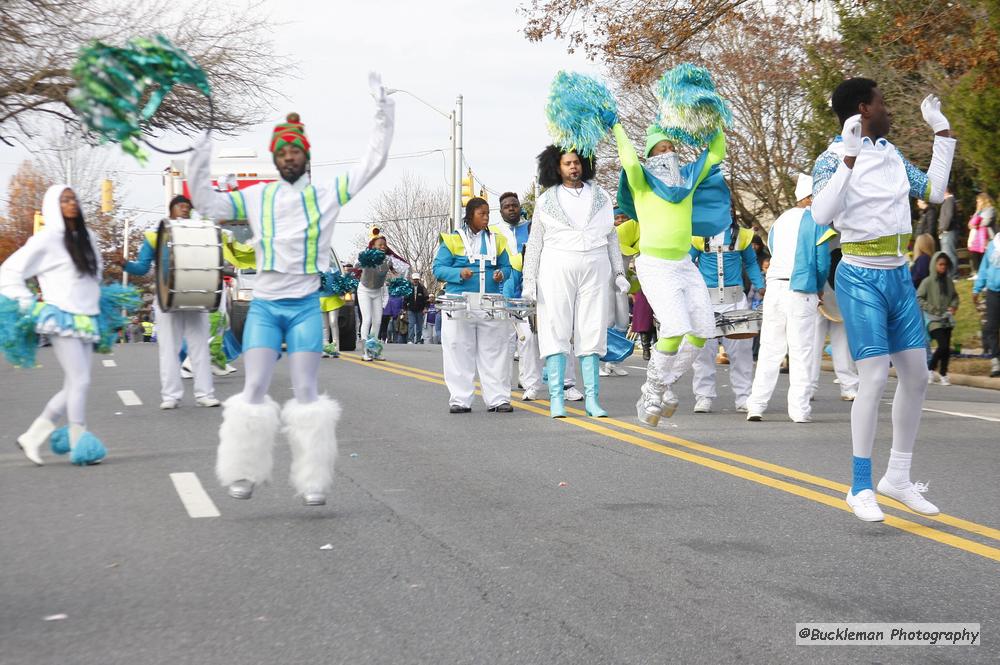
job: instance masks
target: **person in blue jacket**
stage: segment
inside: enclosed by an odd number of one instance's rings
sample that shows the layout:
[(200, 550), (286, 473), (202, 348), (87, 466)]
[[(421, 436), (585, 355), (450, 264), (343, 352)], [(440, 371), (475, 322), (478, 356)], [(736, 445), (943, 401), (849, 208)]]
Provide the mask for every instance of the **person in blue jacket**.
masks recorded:
[[(730, 227), (713, 237), (693, 237), (691, 254), (708, 288), (714, 311), (718, 314), (750, 308), (743, 287), (743, 274), (745, 270), (758, 294), (765, 294), (765, 284), (752, 243), (754, 233), (752, 229), (742, 228), (734, 218)], [(729, 358), (729, 377), (737, 411), (746, 412), (753, 376), (753, 339), (723, 339), (722, 343)], [(716, 356), (720, 342), (720, 338), (709, 338), (701, 350), (694, 349), (693, 386), (695, 398), (694, 413), (710, 413), (716, 395)]]
[(796, 423), (811, 423), (812, 368), (819, 313), (817, 309), (829, 271), (830, 253), (828, 242), (833, 233), (813, 220), (810, 209), (812, 186), (812, 177), (801, 174), (796, 188), (797, 206), (780, 215), (770, 229), (768, 239), (771, 259), (766, 278), (767, 290), (765, 298), (758, 362), (748, 402), (747, 421), (761, 421), (775, 387), (783, 359), (787, 353), (789, 360), (788, 416)]
[(986, 323), (983, 328), (983, 342), (985, 350), (991, 357), (991, 377), (1000, 377), (1000, 235), (996, 235), (988, 244), (984, 253), (973, 289), (973, 300), (977, 303), (980, 296), (985, 297), (986, 307)]
[[(180, 353), (183, 341), (187, 341), (187, 352), (190, 359), (194, 378), (195, 404), (204, 407), (217, 407), (222, 403), (215, 397), (209, 345), (210, 333), (209, 313), (202, 311), (179, 311), (167, 312), (161, 310), (158, 300), (154, 299), (153, 305), (155, 322), (157, 327), (159, 367), (161, 390), (161, 409), (169, 410), (178, 408), (183, 394)], [(146, 231), (136, 260), (123, 262), (123, 270), (132, 275), (145, 275), (151, 270), (156, 254), (157, 231)], [(170, 219), (190, 219), (192, 207), (191, 201), (183, 195), (178, 195), (171, 200), (168, 208)]]
[[(467, 312), (443, 314), (441, 335), (444, 375), (450, 394), (450, 413), (467, 413), (471, 411), (475, 377), (478, 372), (484, 401), (491, 412), (511, 412), (510, 381), (511, 355), (509, 341), (509, 320), (488, 318), (482, 310), (473, 306)], [(511, 263), (505, 236), (489, 230), (489, 205), (486, 200), (476, 197), (468, 201), (462, 226), (454, 232), (442, 234), (440, 245), (433, 264), (433, 273), (438, 280), (445, 283), (445, 294), (455, 296), (464, 294), (473, 304), (480, 294), (502, 294), (504, 282), (511, 276)]]

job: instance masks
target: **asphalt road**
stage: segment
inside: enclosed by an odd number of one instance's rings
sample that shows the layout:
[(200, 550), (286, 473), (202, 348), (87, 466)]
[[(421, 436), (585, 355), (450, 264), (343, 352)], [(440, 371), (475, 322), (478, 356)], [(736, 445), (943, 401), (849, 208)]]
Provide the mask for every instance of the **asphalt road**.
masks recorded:
[[(940, 518), (926, 518), (885, 502), (886, 523), (864, 524), (848, 512), (842, 496), (850, 479), (849, 404), (840, 401), (831, 373), (824, 373), (812, 424), (793, 424), (783, 415), (784, 382), (764, 423), (745, 423), (723, 387), (716, 414), (694, 415), (689, 380), (678, 386), (682, 409), (656, 431), (635, 425), (633, 405), (642, 379), (638, 360), (627, 377), (602, 379), (602, 402), (613, 418), (550, 420), (545, 402), (524, 403), (511, 414), (488, 414), (480, 401), (469, 415), (449, 415), (438, 346), (387, 346), (387, 363), (361, 363), (356, 356), (322, 361), (321, 384), (344, 404), (336, 488), (326, 508), (304, 508), (287, 483), (288, 452), (280, 443), (275, 482), (246, 503), (229, 499), (212, 477), (220, 410), (192, 407), (160, 412), (154, 346), (118, 347), (110, 367), (95, 359), (89, 423), (111, 451), (103, 465), (80, 469), (48, 454), (46, 467), (33, 467), (13, 445), (62, 379), (50, 350), (42, 350), (40, 370), (1, 369), (0, 470), (0, 661), (3, 665), (353, 663), (986, 663), (1000, 660), (1000, 485), (1000, 394), (971, 388), (931, 386), (914, 463), (914, 479), (931, 482), (928, 497), (943, 509)], [(796, 622), (974, 622), (982, 625), (981, 646), (942, 647), (795, 646)], [(195, 473), (220, 516), (190, 518), (169, 475)], [(876, 481), (889, 455), (889, 406), (885, 407), (875, 455)], [(281, 362), (270, 394), (281, 401), (291, 396), (286, 366)], [(240, 390), (243, 372), (216, 380), (222, 398)], [(143, 404), (126, 407), (117, 391), (132, 390)]]

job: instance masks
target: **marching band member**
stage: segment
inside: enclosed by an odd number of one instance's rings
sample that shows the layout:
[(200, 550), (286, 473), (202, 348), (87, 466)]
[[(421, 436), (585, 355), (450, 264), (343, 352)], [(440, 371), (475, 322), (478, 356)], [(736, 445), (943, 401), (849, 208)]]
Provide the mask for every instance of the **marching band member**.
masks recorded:
[[(375, 125), (368, 150), (359, 164), (327, 186), (313, 185), (309, 174), (310, 144), (298, 114), (289, 114), (287, 122), (275, 126), (270, 146), (281, 180), (227, 193), (213, 191), (209, 164), (212, 151), (207, 139), (198, 144), (190, 161), (190, 183), (196, 208), (209, 217), (246, 219), (252, 231), (257, 264), (254, 295), (244, 328), (245, 383), (243, 391), (225, 401), (216, 469), (218, 478), (234, 499), (249, 499), (256, 485), (269, 480), (273, 464), (273, 446), (282, 421), (292, 450), (291, 482), (307, 506), (323, 505), (332, 486), (337, 447), (335, 429), (342, 409), (331, 397), (318, 394), (317, 376), (323, 345), (323, 327), (319, 301), (320, 275), (328, 270), (334, 225), (341, 208), (385, 166), (392, 135), (394, 107), (376, 73), (369, 76), (370, 89), (376, 104)], [(287, 346), (294, 396), (281, 410), (267, 393), (283, 344)]]
[(624, 173), (619, 189), (619, 203), (627, 190), (634, 202), (634, 212), (640, 228), (639, 255), (635, 263), (639, 281), (659, 323), (659, 337), (647, 367), (647, 378), (636, 406), (639, 422), (655, 427), (662, 416), (671, 417), (678, 404), (676, 397), (667, 391), (667, 380), (681, 377), (692, 364), (695, 351), (702, 349), (715, 330), (714, 311), (701, 275), (689, 256), (692, 239), (693, 216), (699, 207), (694, 202), (700, 188), (711, 178), (715, 205), (705, 207), (729, 210), (728, 191), (717, 185), (722, 177), (716, 166), (726, 158), (725, 136), (721, 130), (715, 133), (705, 153), (682, 174), (672, 140), (654, 124), (647, 129), (646, 165), (641, 164), (630, 140), (619, 122), (612, 127)]
[(829, 248), (825, 241), (827, 230), (814, 222), (809, 207), (811, 200), (811, 178), (800, 173), (796, 187), (797, 206), (783, 213), (773, 224), (768, 234), (768, 245), (771, 257), (766, 279), (767, 288), (763, 304), (763, 318), (756, 372), (747, 404), (748, 410), (747, 421), (761, 422), (777, 382), (781, 364), (787, 353), (789, 360), (788, 416), (796, 423), (811, 423), (811, 398), (819, 298), (829, 271)]
[[(49, 401), (27, 431), (17, 437), (17, 443), (26, 457), (35, 464), (42, 465), (41, 448), (56, 431), (56, 423), (64, 416), (68, 423), (68, 450), (72, 464), (80, 465), (96, 464), (107, 455), (105, 447), (86, 427), (86, 405), (91, 373), (91, 358), (94, 345), (102, 337), (99, 323), (102, 265), (100, 252), (94, 234), (89, 233), (75, 192), (68, 185), (53, 185), (44, 194), (42, 209), (45, 227), (29, 238), (26, 244), (9, 256), (0, 267), (0, 294), (20, 303), (22, 312), (35, 307), (37, 333), (47, 335), (63, 373), (63, 387)], [(33, 277), (38, 280), (43, 301), (35, 304), (35, 296), (24, 283)], [(67, 450), (57, 450), (53, 435), (53, 451), (63, 452)]]
[(842, 259), (837, 269), (836, 290), (853, 358), (857, 364), (860, 382), (851, 417), (853, 460), (853, 484), (845, 499), (858, 518), (867, 521), (883, 521), (872, 483), (871, 460), (880, 402), (888, 377), (890, 361), (896, 370), (898, 379), (892, 407), (892, 446), (887, 471), (876, 487), (879, 492), (900, 501), (918, 513), (936, 515), (939, 511), (910, 480), (910, 467), (927, 385), (926, 330), (904, 254), (912, 231), (908, 196), (939, 204), (944, 196), (956, 144), (937, 98), (931, 94), (921, 102), (922, 116), (935, 134), (932, 159), (927, 175), (914, 166), (884, 137), (890, 131), (891, 117), (875, 80), (854, 77), (841, 83), (832, 94), (832, 106), (843, 126), (842, 133), (815, 162), (812, 213), (818, 224), (833, 225), (841, 235)]
[[(511, 361), (508, 324), (506, 320), (488, 318), (483, 311), (469, 311), (469, 318), (451, 317), (443, 312), (442, 337), (444, 377), (450, 393), (450, 414), (470, 413), (474, 390), (475, 375), (479, 374), (483, 398), (490, 412), (513, 412), (510, 402), (510, 367)], [(468, 201), (462, 227), (452, 233), (441, 234), (441, 242), (433, 264), (434, 277), (445, 283), (445, 294), (500, 294), (504, 283), (511, 273), (511, 265), (506, 238), (489, 230), (489, 203), (476, 196)]]
[[(504, 285), (504, 294), (510, 298), (521, 298), (523, 285), (521, 274), (524, 249), (528, 239), (531, 223), (522, 217), (522, 208), (517, 193), (507, 192), (500, 196), (501, 224), (489, 226), (491, 230), (505, 237), (513, 270), (512, 278), (507, 280)], [(542, 380), (542, 369), (537, 337), (527, 321), (513, 320), (515, 350), (518, 356), (518, 378), (523, 391), (522, 400), (527, 401), (537, 400), (543, 392), (545, 385)]]
[[(693, 237), (691, 254), (700, 271), (709, 292), (714, 309), (717, 314), (738, 310), (748, 310), (749, 306), (743, 287), (743, 270), (747, 273), (753, 286), (761, 294), (765, 294), (765, 283), (751, 243), (754, 236), (753, 230), (740, 227), (735, 218), (730, 227), (711, 238)], [(729, 377), (737, 411), (746, 412), (753, 376), (752, 339), (723, 339), (722, 343), (729, 357)], [(693, 365), (693, 386), (696, 399), (694, 413), (710, 413), (716, 394), (716, 357), (720, 340), (714, 337), (707, 340), (704, 348), (697, 352)]]
[(586, 413), (594, 417), (608, 416), (598, 403), (599, 358), (606, 353), (611, 283), (626, 294), (630, 285), (625, 277), (618, 237), (614, 227), (612, 199), (601, 187), (590, 182), (595, 176), (594, 158), (582, 159), (574, 152), (564, 152), (555, 146), (549, 146), (538, 156), (539, 184), (546, 188), (537, 199), (524, 264), (524, 297), (537, 300), (537, 323), (540, 355), (545, 358), (551, 417), (565, 417), (564, 384), (567, 356), (574, 352), (580, 359), (584, 385)]
[[(209, 312), (180, 310), (168, 312), (161, 310), (158, 299), (154, 299), (153, 308), (156, 325), (161, 393), (161, 409), (170, 410), (179, 408), (184, 389), (182, 381), (180, 351), (184, 340), (194, 379), (195, 405), (202, 407), (217, 407), (221, 402), (215, 397), (209, 345), (210, 331)], [(157, 230), (145, 231), (143, 242), (136, 260), (123, 262), (123, 270), (132, 275), (140, 276), (149, 273), (156, 256)], [(171, 200), (168, 207), (170, 219), (190, 219), (192, 210), (191, 201), (181, 194)]]
[[(823, 353), (827, 337), (829, 335), (832, 362), (839, 387), (841, 399), (845, 401), (854, 401), (857, 395), (859, 377), (856, 365), (850, 354), (845, 325), (842, 319), (838, 322), (821, 315), (817, 320), (816, 340), (814, 350), (815, 360), (811, 366), (812, 376), (810, 395), (814, 394), (818, 389)], [(826, 312), (839, 312), (835, 289), (835, 279), (836, 269), (842, 255), (840, 248), (839, 237), (835, 235), (828, 240), (830, 251), (830, 269), (827, 283), (830, 288), (824, 290), (821, 304)]]

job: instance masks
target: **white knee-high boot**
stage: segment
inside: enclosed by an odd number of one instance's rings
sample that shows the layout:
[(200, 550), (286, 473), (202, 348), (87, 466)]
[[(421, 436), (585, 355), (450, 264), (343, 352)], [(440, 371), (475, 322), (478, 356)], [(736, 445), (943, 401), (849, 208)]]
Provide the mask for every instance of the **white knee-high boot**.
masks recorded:
[(43, 465), (44, 463), (40, 456), (40, 449), (48, 439), (55, 429), (55, 425), (45, 417), (39, 416), (32, 424), (27, 431), (20, 435), (17, 439), (17, 443), (26, 457), (36, 465)]
[[(269, 397), (265, 397), (265, 403), (251, 404), (240, 394), (236, 394), (223, 403), (223, 420), (219, 430), (219, 445), (217, 454), (216, 473), (221, 485), (228, 486), (242, 480), (255, 485), (270, 481), (273, 462), (273, 449), (280, 423), (278, 405)], [(250, 498), (248, 494), (238, 498)]]
[(292, 399), (285, 403), (282, 413), (285, 433), (292, 453), (290, 480), (298, 495), (303, 497), (307, 505), (323, 505), (326, 495), (332, 488), (335, 462), (337, 454), (336, 426), (342, 413), (340, 403), (322, 394), (316, 401), (304, 404)]

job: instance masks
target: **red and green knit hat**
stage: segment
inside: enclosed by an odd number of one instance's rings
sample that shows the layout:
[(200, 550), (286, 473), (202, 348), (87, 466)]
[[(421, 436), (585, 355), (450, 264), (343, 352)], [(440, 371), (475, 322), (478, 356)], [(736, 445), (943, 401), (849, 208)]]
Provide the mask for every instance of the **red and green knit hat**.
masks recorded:
[(276, 125), (273, 131), (270, 150), (273, 154), (286, 145), (294, 145), (302, 149), (308, 158), (310, 151), (310, 143), (305, 133), (304, 124), (302, 123), (298, 114), (293, 112), (288, 114), (286, 118), (286, 123)]

